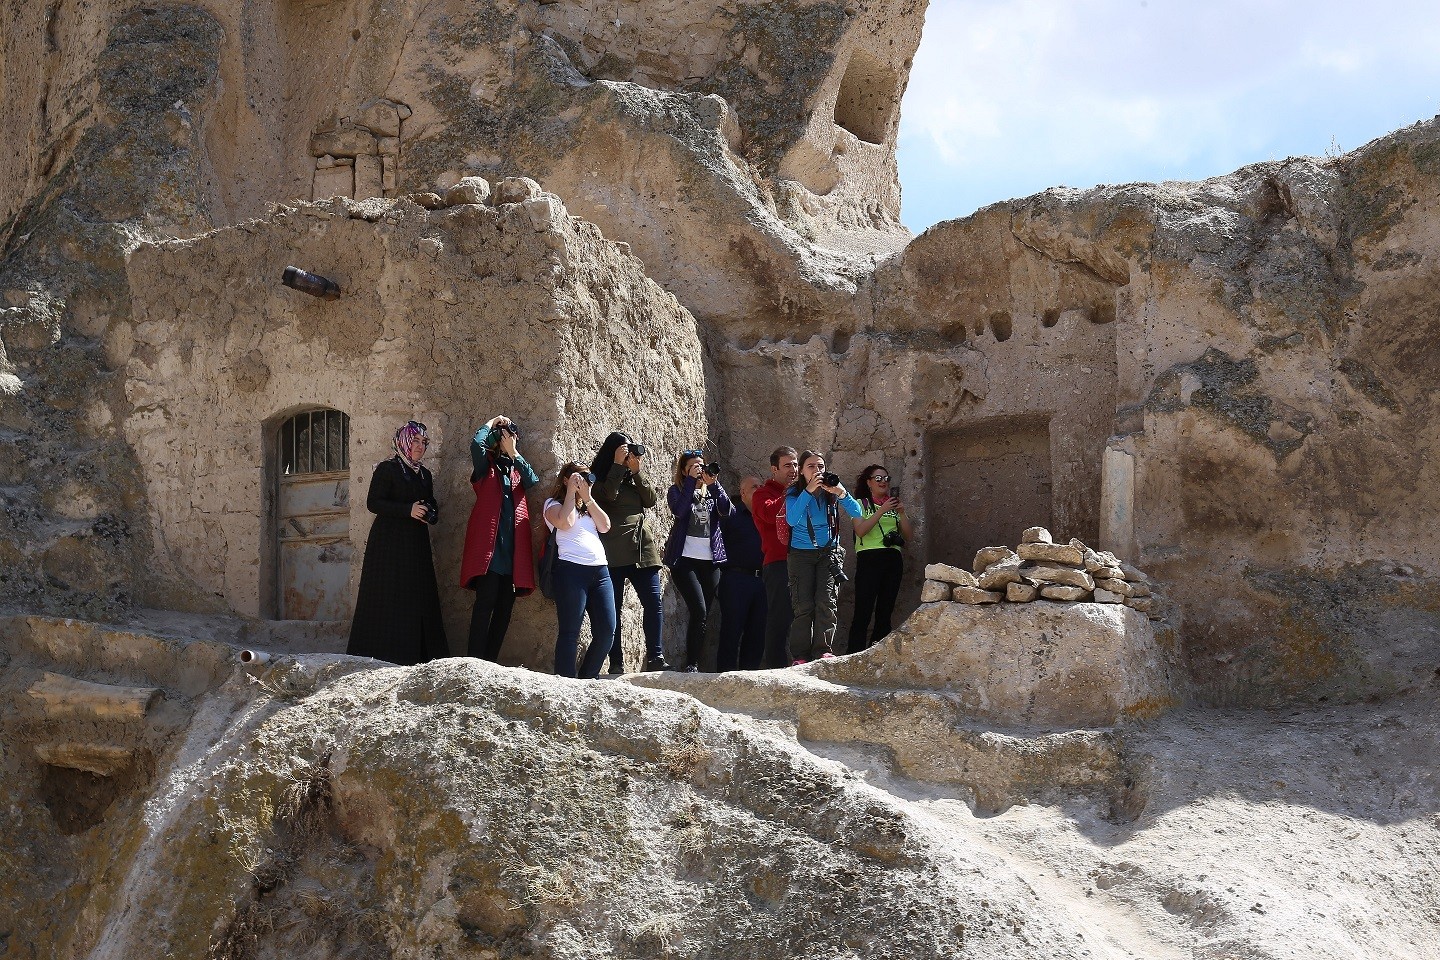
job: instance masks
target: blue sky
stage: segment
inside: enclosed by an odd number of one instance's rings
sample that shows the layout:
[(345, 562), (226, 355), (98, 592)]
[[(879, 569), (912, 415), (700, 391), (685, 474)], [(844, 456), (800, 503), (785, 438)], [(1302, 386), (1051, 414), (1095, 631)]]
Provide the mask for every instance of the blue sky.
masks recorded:
[(1369, 4), (1286, 0), (1167, 0), (932, 0), (904, 102), (899, 143), (904, 222), (917, 232), (940, 220), (962, 217), (989, 203), (1035, 193), (1049, 186), (1206, 178), (1256, 161), (1353, 149), (1396, 128), (1440, 114), (1440, 0), (1371, 0)]

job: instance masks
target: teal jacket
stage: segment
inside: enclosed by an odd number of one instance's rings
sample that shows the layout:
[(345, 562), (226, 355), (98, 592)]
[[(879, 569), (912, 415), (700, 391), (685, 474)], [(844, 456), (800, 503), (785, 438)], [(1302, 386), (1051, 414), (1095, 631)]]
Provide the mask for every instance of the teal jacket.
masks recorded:
[(789, 546), (793, 549), (820, 549), (830, 547), (838, 537), (838, 508), (832, 513), (832, 507), (836, 504), (854, 519), (861, 516), (860, 504), (848, 493), (837, 501), (822, 491), (819, 499), (804, 489), (797, 494), (793, 490), (787, 493), (786, 506), (786, 518), (791, 530)]

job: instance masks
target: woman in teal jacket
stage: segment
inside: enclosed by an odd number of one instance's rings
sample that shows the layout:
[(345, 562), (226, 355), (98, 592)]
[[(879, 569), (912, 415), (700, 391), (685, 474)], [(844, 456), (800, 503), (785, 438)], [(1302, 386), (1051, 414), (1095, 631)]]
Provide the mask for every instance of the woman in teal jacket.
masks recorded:
[(853, 518), (861, 517), (861, 507), (833, 474), (826, 475), (826, 464), (822, 454), (807, 450), (800, 458), (800, 476), (787, 492), (786, 518), (790, 528), (788, 563), (789, 583), (794, 615), (789, 636), (790, 648), (798, 664), (810, 659), (832, 657), (837, 624), (839, 587), (843, 574), (843, 551), (839, 537), (839, 510), (843, 510)]

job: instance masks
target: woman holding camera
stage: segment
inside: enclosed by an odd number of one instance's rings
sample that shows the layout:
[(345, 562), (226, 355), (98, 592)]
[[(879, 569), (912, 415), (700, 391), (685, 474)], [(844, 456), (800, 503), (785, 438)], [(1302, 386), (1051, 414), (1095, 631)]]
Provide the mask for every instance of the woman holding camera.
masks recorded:
[(376, 517), (367, 540), (347, 654), (384, 660), (401, 665), (414, 665), (450, 655), (443, 625), (428, 527), (439, 520), (431, 473), (420, 463), (430, 444), (426, 425), (411, 420), (397, 430), (393, 438), (394, 456), (376, 465), (367, 493), (367, 507)]
[[(615, 625), (614, 595), (601, 536), (610, 529), (609, 517), (593, 498), (594, 475), (581, 463), (571, 462), (563, 466), (542, 512), (547, 528), (555, 532), (557, 550), (553, 570), (558, 626), (554, 671), (557, 676), (596, 679), (612, 644)], [(577, 671), (578, 639), (582, 621), (588, 612), (593, 638)]]
[(704, 465), (702, 451), (686, 450), (678, 458), (673, 483), (666, 495), (674, 520), (663, 558), (689, 612), (686, 640), (686, 672), (697, 672), (704, 640), (709, 609), (714, 600), (719, 578), (717, 564), (725, 562), (726, 556), (719, 520), (730, 514), (732, 509), (729, 497), (718, 481), (719, 464)]
[(843, 577), (843, 550), (839, 538), (839, 510), (843, 510), (854, 519), (861, 515), (860, 505), (846, 490), (836, 474), (827, 472), (824, 457), (816, 451), (805, 451), (800, 458), (800, 475), (786, 494), (786, 519), (790, 529), (790, 547), (787, 558), (793, 613), (789, 642), (797, 665), (810, 659), (833, 657), (833, 645), (837, 624), (839, 586)]
[(476, 498), (466, 530), (460, 585), (475, 594), (467, 646), (469, 656), (496, 662), (509, 625), (516, 596), (526, 596), (536, 587), (528, 508), (524, 492), (540, 478), (518, 451), (519, 428), (508, 417), (496, 416), (477, 429), (471, 444), (472, 469), (471, 482)]
[[(891, 620), (903, 573), (903, 546), (913, 535), (913, 528), (897, 492), (892, 492), (891, 479), (884, 465), (872, 464), (863, 470), (856, 481), (862, 515), (853, 523), (856, 551), (855, 586), (855, 607), (849, 633), (847, 653), (858, 653), (884, 638), (891, 630)], [(866, 639), (873, 613), (874, 629)]]
[(645, 650), (644, 670), (669, 670), (661, 643), (663, 621), (660, 542), (647, 520), (647, 510), (655, 506), (658, 496), (643, 475), (641, 468), (647, 449), (622, 432), (612, 432), (602, 445), (591, 466), (591, 472), (596, 476), (595, 497), (611, 519), (610, 530), (602, 535), (615, 598), (615, 633), (609, 656), (610, 674), (624, 673), (621, 620), (626, 582), (635, 588), (642, 607)]

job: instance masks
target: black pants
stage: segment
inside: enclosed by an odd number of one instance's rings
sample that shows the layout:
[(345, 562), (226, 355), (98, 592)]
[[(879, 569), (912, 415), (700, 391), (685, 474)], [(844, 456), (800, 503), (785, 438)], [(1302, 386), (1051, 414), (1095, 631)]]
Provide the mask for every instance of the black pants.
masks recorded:
[[(885, 637), (892, 630), (892, 616), (902, 579), (903, 555), (899, 550), (884, 547), (856, 552), (854, 615), (850, 626), (847, 653), (856, 653), (867, 648)], [(873, 614), (874, 626), (867, 640), (866, 633)]]
[(467, 652), (469, 656), (496, 662), (510, 623), (516, 596), (512, 574), (498, 574), (492, 572), (472, 579), (475, 597), (468, 639)]
[(659, 567), (640, 568), (636, 565), (610, 567), (614, 592), (616, 628), (609, 656), (611, 673), (623, 673), (623, 657), (621, 624), (626, 582), (635, 588), (642, 607), (646, 657), (647, 662), (663, 659), (662, 636), (663, 620), (661, 576)]
[(720, 631), (716, 668), (721, 672), (738, 669), (751, 670), (760, 668), (765, 644), (766, 615), (768, 607), (765, 586), (759, 571), (752, 571), (731, 567), (721, 568), (718, 596), (721, 614)]
[(786, 559), (765, 564), (762, 571), (762, 577), (765, 589), (767, 605), (765, 641), (764, 666), (769, 669), (789, 667), (793, 660), (789, 645), (789, 632), (793, 618), (793, 612), (789, 584), (788, 564)]
[(690, 612), (686, 636), (686, 666), (698, 666), (705, 638), (708, 614), (717, 589), (718, 571), (713, 561), (696, 559), (682, 556), (672, 569), (672, 580)]

